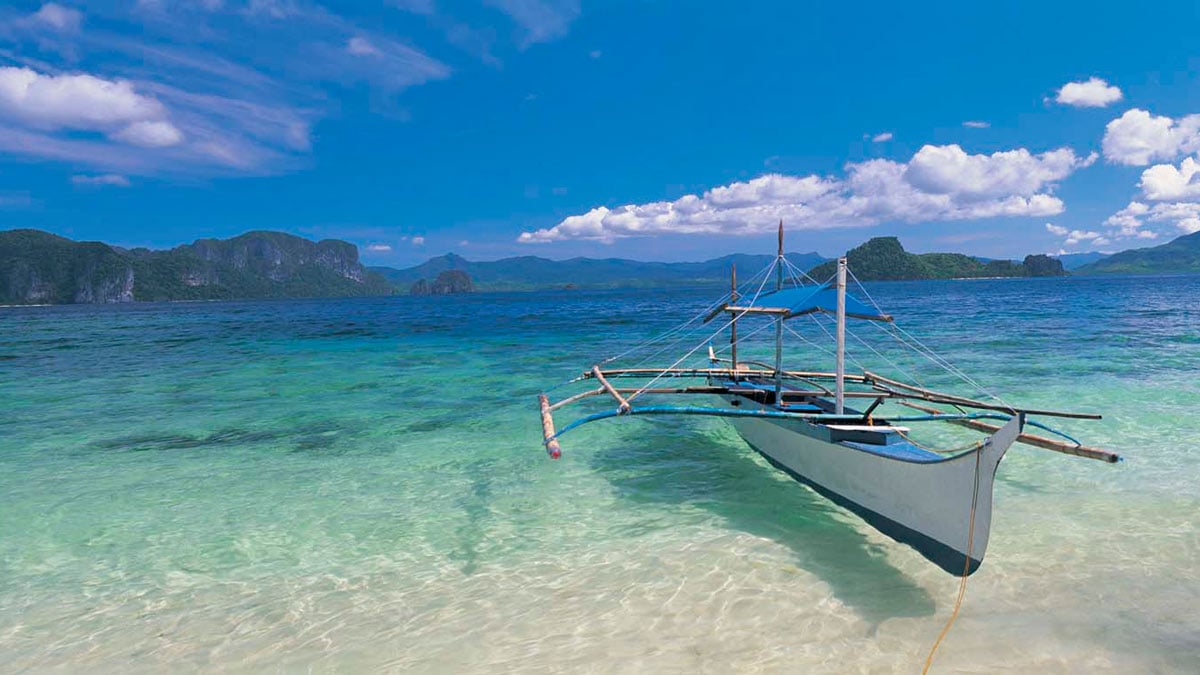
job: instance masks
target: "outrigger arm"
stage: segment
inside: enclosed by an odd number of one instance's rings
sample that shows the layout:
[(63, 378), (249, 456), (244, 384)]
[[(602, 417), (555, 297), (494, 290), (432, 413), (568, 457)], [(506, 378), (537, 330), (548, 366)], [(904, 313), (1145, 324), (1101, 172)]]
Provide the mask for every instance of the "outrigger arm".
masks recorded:
[[(637, 377), (745, 377), (749, 374), (761, 377), (774, 377), (774, 370), (749, 371), (745, 369), (616, 369), (605, 371), (597, 365), (576, 380), (596, 379), (602, 386), (551, 403), (546, 393), (538, 396), (543, 428), (543, 444), (551, 459), (561, 458), (560, 436), (585, 424), (620, 416), (679, 415), (792, 419), (818, 423), (872, 423), (868, 414), (793, 412), (782, 410), (749, 410), (696, 406), (633, 406), (629, 399), (638, 395), (731, 395), (752, 396), (762, 394), (762, 389), (734, 386), (701, 386), (649, 388), (619, 388), (610, 383), (610, 378)], [(869, 372), (859, 375), (842, 374), (842, 379), (874, 387), (873, 391), (843, 392), (843, 396), (876, 399), (870, 410), (884, 400), (893, 400), (927, 414), (889, 417), (883, 424), (936, 421), (949, 422), (993, 434), (1000, 428), (983, 420), (1006, 422), (1017, 416), (1026, 417), (1025, 424), (1047, 431), (1070, 442), (1022, 433), (1017, 438), (1017, 442), (1051, 451), (1113, 463), (1121, 461), (1119, 454), (1098, 448), (1085, 446), (1067, 434), (1027, 417), (1031, 415), (1084, 419), (1101, 419), (1097, 414), (1003, 407), (910, 385)], [(618, 408), (583, 416), (556, 430), (553, 418), (553, 411), (587, 398), (608, 394), (618, 403)], [(784, 371), (783, 376), (804, 381), (838, 379), (838, 373)], [(972, 409), (976, 412), (948, 412), (914, 403), (913, 400)], [(828, 396), (828, 389), (811, 391), (786, 391), (785, 396)]]

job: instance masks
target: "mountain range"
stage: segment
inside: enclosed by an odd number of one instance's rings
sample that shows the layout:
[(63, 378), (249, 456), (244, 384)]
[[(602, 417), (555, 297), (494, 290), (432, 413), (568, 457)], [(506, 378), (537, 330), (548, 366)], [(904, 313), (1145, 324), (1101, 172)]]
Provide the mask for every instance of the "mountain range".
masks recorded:
[[(380, 274), (398, 287), (405, 288), (421, 279), (431, 279), (448, 270), (460, 270), (469, 276), (477, 290), (506, 291), (534, 290), (548, 288), (574, 288), (587, 289), (683, 285), (728, 284), (731, 266), (736, 265), (745, 278), (770, 264), (774, 256), (768, 255), (734, 254), (702, 262), (667, 263), (663, 262), (646, 262), (615, 258), (597, 259), (579, 257), (566, 260), (554, 260), (531, 256), (516, 257), (484, 262), (474, 262), (449, 252), (412, 268), (400, 269), (373, 267), (369, 269)], [(825, 260), (822, 255), (811, 253), (786, 253), (787, 260), (803, 271)]]
[[(98, 242), (78, 242), (39, 230), (0, 231), (0, 304), (105, 303), (143, 301), (362, 296), (417, 292), (448, 293), (470, 289), (519, 291), (553, 288), (601, 288), (728, 284), (730, 268), (736, 264), (742, 281), (769, 264), (773, 255), (734, 254), (702, 262), (673, 263), (583, 258), (556, 261), (530, 255), (493, 261), (470, 261), (451, 252), (407, 269), (362, 266), (355, 245), (337, 240), (312, 241), (282, 232), (252, 231), (227, 240), (203, 239), (168, 250), (127, 249)], [(1058, 258), (1031, 254), (1022, 261), (992, 260), (951, 253), (914, 254), (906, 252), (895, 237), (877, 237), (847, 253), (858, 278), (865, 280), (951, 278), (994, 276), (1046, 276), (1063, 274), (1170, 273), (1200, 272), (1200, 236), (1198, 232), (1155, 247), (1125, 251), (1109, 256), (1097, 253), (1063, 255)], [(791, 264), (820, 278), (832, 272), (831, 262), (815, 252), (786, 254)]]

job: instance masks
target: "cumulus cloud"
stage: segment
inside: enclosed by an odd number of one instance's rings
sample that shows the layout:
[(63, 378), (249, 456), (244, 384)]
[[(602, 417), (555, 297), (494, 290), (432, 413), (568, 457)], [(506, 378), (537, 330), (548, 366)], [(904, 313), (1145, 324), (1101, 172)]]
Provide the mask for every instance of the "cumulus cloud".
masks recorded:
[(1069, 232), (1068, 228), (1063, 227), (1055, 225), (1051, 223), (1046, 223), (1045, 226), (1048, 232), (1057, 236), (1067, 236)]
[(894, 137), (893, 133), (889, 132), (884, 132), (876, 135), (871, 138), (872, 142), (878, 143), (892, 140)]
[(425, 244), (425, 237), (417, 235), (419, 236), (413, 236), (410, 241), (411, 241), (412, 245), (417, 246), (421, 246)]
[(1105, 224), (1110, 227), (1112, 236), (1122, 238), (1156, 239), (1160, 233), (1143, 227), (1147, 223), (1164, 223), (1186, 233), (1200, 231), (1200, 203), (1192, 202), (1170, 202), (1158, 203), (1153, 206), (1133, 200), (1130, 204), (1106, 219)]
[(962, 122), (962, 126), (969, 128), (975, 128), (979, 129), (988, 128), (991, 126), (989, 122), (984, 121), (972, 120)]
[(1071, 82), (1064, 85), (1059, 89), (1055, 100), (1061, 104), (1077, 107), (1104, 107), (1123, 99), (1123, 94), (1118, 87), (1109, 85), (1105, 80), (1095, 77), (1082, 82)]
[(180, 143), (183, 135), (167, 119), (167, 110), (157, 99), (137, 93), (129, 81), (109, 80), (86, 74), (70, 74), (54, 75), (39, 73), (29, 68), (0, 67), (0, 118), (28, 128), (46, 131), (70, 130), (104, 133), (113, 139), (145, 147), (163, 147)]
[(125, 176), (118, 174), (84, 175), (79, 174), (71, 176), (71, 182), (76, 185), (87, 186), (106, 186), (129, 187), (131, 183)]
[(393, 250), (391, 245), (385, 244), (375, 243), (367, 246), (367, 250), (373, 252), (389, 252)]
[(1102, 143), (1102, 149), (1106, 159), (1114, 163), (1135, 166), (1144, 166), (1155, 160), (1173, 160), (1180, 155), (1193, 153), (1200, 150), (1200, 115), (1189, 115), (1176, 120), (1166, 116), (1155, 116), (1145, 110), (1135, 108), (1108, 123)]
[(584, 214), (569, 216), (553, 227), (520, 234), (518, 242), (537, 243), (573, 239), (586, 239), (610, 242), (618, 238), (672, 233), (691, 234), (749, 234), (769, 231), (781, 219), (798, 230), (867, 226), (882, 223), (963, 220), (1004, 216), (1050, 216), (1063, 212), (1063, 202), (1051, 194), (1057, 182), (1096, 160), (1094, 154), (1082, 159), (1067, 147), (1035, 155), (1024, 149), (973, 156), (957, 145), (939, 146), (926, 145), (906, 163), (880, 159), (846, 165), (846, 177), (767, 175), (673, 200), (612, 208), (598, 207)]
[(155, 99), (138, 94), (129, 81), (109, 80), (86, 74), (69, 74), (57, 75), (43, 74), (26, 67), (0, 67), (0, 114), (21, 121), (27, 125), (51, 130), (62, 128), (85, 130), (105, 129), (134, 122), (165, 117), (165, 108)]
[(1143, 171), (1139, 185), (1147, 199), (1158, 201), (1172, 200), (1183, 201), (1192, 201), (1200, 199), (1200, 163), (1191, 157), (1183, 159), (1178, 168), (1170, 164), (1155, 165)]

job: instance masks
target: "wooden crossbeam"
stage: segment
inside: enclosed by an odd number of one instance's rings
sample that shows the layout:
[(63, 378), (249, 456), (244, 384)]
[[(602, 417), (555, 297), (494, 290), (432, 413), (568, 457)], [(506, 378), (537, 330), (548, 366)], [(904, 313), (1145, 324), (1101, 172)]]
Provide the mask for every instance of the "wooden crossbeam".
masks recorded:
[[(1022, 432), (1017, 438), (1019, 442), (1029, 445), (1057, 452), (1113, 463), (1120, 461), (1120, 455), (1103, 449), (1079, 445)], [(987, 433), (993, 433), (999, 430), (1000, 426), (977, 420), (962, 419), (958, 420), (947, 420), (951, 423)], [(906, 401), (898, 401), (902, 405), (931, 414), (945, 414), (945, 411)]]
[(591, 372), (593, 377), (596, 378), (601, 385), (618, 403), (618, 409), (622, 414), (627, 413), (630, 409), (630, 404), (608, 381), (601, 372), (598, 365), (594, 365)]

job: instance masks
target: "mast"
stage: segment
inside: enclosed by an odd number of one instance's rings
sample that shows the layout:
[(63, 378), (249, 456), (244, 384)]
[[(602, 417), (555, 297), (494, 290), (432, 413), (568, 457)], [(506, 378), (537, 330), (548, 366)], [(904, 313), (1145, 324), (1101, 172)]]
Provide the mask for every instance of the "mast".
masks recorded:
[[(782, 407), (782, 375), (783, 371), (782, 358), (783, 324), (783, 316), (776, 316), (776, 347), (775, 370), (775, 403), (777, 407)], [(783, 245), (783, 223), (781, 219), (778, 228), (778, 244), (776, 265), (777, 269), (776, 280), (776, 291), (782, 290), (783, 283), (784, 250)]]
[(844, 414), (845, 346), (845, 333), (846, 311), (845, 303), (847, 262), (845, 257), (839, 257), (837, 266), (836, 287), (837, 302), (836, 315), (836, 357), (835, 390), (835, 412), (839, 415)]
[[(731, 324), (731, 334), (730, 338), (731, 354), (731, 369), (736, 372), (738, 366), (737, 353), (737, 314), (734, 314)], [(739, 298), (737, 288), (736, 263), (732, 263), (731, 268), (731, 295), (730, 304), (736, 304)]]

